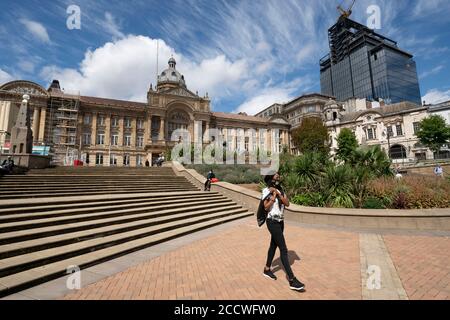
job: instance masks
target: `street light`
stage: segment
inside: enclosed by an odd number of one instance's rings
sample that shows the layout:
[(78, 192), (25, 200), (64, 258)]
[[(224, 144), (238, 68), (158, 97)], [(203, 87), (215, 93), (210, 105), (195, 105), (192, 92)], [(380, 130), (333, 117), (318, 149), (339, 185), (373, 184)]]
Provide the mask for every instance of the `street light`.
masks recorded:
[(388, 130), (386, 129), (384, 129), (383, 132), (383, 136), (386, 137), (387, 137), (388, 145), (388, 157), (391, 158), (390, 153), (390, 136), (391, 136)]

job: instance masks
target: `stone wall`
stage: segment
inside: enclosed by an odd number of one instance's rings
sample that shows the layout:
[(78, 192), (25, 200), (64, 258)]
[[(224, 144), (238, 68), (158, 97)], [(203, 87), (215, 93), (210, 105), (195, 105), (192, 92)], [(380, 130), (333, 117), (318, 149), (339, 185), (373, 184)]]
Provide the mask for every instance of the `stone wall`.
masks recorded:
[[(304, 207), (292, 204), (285, 211), (286, 220), (308, 224), (325, 225), (343, 227), (351, 227), (367, 229), (394, 229), (417, 230), (450, 231), (450, 209), (397, 210), (344, 209), (330, 208), (320, 208)], [(260, 193), (235, 185), (225, 182), (213, 183), (212, 191), (216, 191), (231, 199), (255, 214), (259, 203)], [(199, 174), (194, 169), (186, 169), (179, 163), (173, 162), (173, 168), (176, 174), (183, 176), (200, 188), (203, 188), (206, 178)]]
[(11, 155), (5, 154), (7, 155), (0, 155), (0, 165), (9, 156), (11, 156), (16, 166), (22, 167), (30, 169), (41, 169), (48, 168), (50, 165), (50, 157), (46, 156), (36, 155), (19, 155), (9, 154)]

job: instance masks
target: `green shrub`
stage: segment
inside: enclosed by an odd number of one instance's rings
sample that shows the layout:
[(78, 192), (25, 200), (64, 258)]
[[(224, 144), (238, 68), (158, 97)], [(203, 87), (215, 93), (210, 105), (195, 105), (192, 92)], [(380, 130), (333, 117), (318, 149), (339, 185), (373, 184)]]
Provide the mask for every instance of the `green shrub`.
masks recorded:
[(383, 200), (378, 198), (372, 197), (368, 197), (370, 198), (365, 199), (364, 203), (362, 207), (365, 209), (385, 209), (386, 207)]
[(319, 193), (305, 193), (307, 194), (302, 194), (294, 196), (291, 201), (295, 204), (303, 206), (316, 207), (323, 207), (324, 205), (324, 201), (322, 195)]

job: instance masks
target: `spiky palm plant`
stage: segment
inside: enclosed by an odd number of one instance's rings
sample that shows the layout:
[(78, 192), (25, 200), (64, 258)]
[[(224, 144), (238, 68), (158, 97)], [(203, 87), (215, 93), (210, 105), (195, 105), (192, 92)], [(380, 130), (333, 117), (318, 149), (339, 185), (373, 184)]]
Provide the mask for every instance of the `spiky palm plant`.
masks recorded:
[(325, 196), (325, 200), (328, 206), (334, 207), (349, 208), (354, 208), (354, 203), (353, 203), (355, 196), (353, 193), (353, 185), (354, 175), (351, 167), (347, 165), (341, 165), (337, 166), (329, 165), (325, 170), (322, 181), (322, 189)]

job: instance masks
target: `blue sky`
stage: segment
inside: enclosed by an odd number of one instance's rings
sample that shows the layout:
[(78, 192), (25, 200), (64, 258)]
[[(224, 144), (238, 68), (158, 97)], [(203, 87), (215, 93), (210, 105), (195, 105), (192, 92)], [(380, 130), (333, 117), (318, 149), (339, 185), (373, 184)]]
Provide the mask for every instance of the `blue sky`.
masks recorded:
[[(320, 92), (318, 60), (328, 51), (327, 30), (339, 16), (336, 7), (342, 0), (173, 0), (169, 1), (143, 0), (120, 1), (34, 0), (0, 0), (0, 83), (18, 79), (32, 80), (47, 88), (52, 79), (59, 79), (63, 88), (68, 92), (78, 91), (83, 95), (141, 101), (145, 101), (148, 88), (156, 79), (156, 49), (159, 44), (159, 73), (167, 66), (167, 61), (172, 54), (177, 60), (177, 69), (184, 74), (189, 89), (202, 95), (209, 93), (213, 110), (228, 112), (244, 111), (252, 114), (276, 102), (281, 103), (308, 92)], [(417, 63), (422, 96), (428, 102), (450, 101), (450, 0), (357, 0), (352, 19), (365, 24), (369, 16), (366, 12), (370, 5), (378, 5), (381, 10), (381, 33), (397, 41), (401, 48), (414, 54)], [(68, 5), (78, 5), (81, 10), (81, 30), (69, 30), (66, 26)]]

